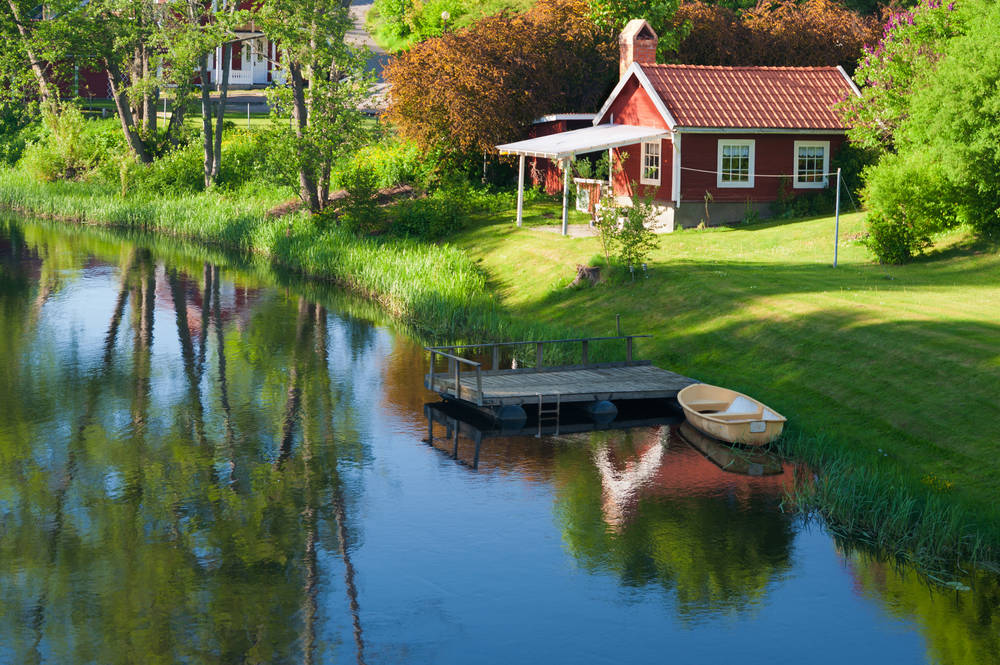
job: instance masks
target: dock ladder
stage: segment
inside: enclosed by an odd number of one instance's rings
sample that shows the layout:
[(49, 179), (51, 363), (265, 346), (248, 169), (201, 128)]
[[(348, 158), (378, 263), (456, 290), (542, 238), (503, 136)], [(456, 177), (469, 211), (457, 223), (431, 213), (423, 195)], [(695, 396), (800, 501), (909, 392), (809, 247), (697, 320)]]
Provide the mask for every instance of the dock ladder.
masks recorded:
[(541, 393), (537, 393), (538, 401), (538, 432), (535, 438), (540, 438), (542, 435), (543, 424), (547, 422), (555, 424), (555, 436), (559, 435), (560, 416), (561, 406), (561, 393), (554, 393), (555, 401), (554, 406), (550, 405), (547, 407), (543, 400), (545, 396)]

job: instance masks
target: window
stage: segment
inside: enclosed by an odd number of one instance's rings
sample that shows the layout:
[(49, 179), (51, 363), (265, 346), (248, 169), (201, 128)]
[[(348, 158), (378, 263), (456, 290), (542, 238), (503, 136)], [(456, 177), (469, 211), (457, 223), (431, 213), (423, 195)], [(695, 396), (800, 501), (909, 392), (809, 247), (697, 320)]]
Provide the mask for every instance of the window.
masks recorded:
[(829, 141), (794, 141), (794, 148), (795, 161), (794, 168), (794, 188), (824, 188), (828, 182), (827, 174), (829, 170)]
[(640, 184), (649, 185), (660, 185), (661, 179), (660, 175), (661, 171), (661, 141), (645, 142), (642, 145), (642, 167), (640, 175)]
[(755, 141), (751, 140), (734, 140), (720, 140), (718, 146), (717, 187), (740, 187), (749, 188), (754, 186)]

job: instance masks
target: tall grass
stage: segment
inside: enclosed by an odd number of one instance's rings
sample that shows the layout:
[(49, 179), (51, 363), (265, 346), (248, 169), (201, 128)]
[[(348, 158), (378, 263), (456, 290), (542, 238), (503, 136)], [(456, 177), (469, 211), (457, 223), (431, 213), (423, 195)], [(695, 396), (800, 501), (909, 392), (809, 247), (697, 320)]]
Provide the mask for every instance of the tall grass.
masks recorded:
[(796, 470), (796, 481), (786, 497), (792, 507), (808, 516), (821, 516), (830, 532), (848, 548), (857, 546), (913, 563), (926, 572), (950, 575), (970, 564), (1000, 572), (1000, 526), (981, 517), (974, 508), (951, 494), (951, 485), (931, 475), (917, 481), (884, 456), (874, 455), (865, 450), (851, 450), (829, 437), (811, 435), (793, 429), (776, 444), (783, 456), (805, 463)]

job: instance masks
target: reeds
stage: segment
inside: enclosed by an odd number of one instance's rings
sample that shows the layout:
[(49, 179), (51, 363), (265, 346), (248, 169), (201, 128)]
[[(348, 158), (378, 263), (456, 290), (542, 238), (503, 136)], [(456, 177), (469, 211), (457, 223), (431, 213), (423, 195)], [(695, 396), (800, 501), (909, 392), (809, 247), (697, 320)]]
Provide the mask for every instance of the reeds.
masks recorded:
[(786, 497), (787, 505), (809, 516), (821, 516), (830, 532), (848, 549), (858, 546), (914, 563), (927, 572), (950, 575), (971, 565), (997, 570), (1000, 562), (1000, 526), (959, 501), (946, 486), (917, 481), (901, 472), (897, 464), (862, 450), (854, 451), (828, 437), (808, 435), (791, 430), (776, 444), (783, 454), (802, 463), (796, 469), (796, 478)]

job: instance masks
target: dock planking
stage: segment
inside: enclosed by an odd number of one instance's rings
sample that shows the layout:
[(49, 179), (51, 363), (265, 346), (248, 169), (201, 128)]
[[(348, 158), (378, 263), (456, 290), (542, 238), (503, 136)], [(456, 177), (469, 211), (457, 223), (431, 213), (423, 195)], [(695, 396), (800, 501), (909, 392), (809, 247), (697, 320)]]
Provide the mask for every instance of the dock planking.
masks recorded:
[[(633, 340), (644, 336), (624, 336), (620, 337), (537, 341), (509, 343), (510, 346), (536, 345), (538, 361), (543, 358), (543, 345), (566, 344), (581, 344), (583, 362), (575, 365), (545, 366), (538, 362), (535, 367), (500, 369), (496, 349), (501, 344), (492, 344), (427, 348), (431, 354), (432, 372), (426, 376), (425, 386), (445, 398), (462, 401), (481, 407), (491, 407), (569, 403), (674, 398), (681, 389), (698, 381), (671, 371), (652, 366), (650, 362), (633, 359)], [(625, 362), (602, 363), (587, 363), (587, 349), (591, 342), (621, 339), (626, 342), (626, 358)], [(457, 352), (466, 349), (492, 349), (493, 369), (485, 372), (480, 362), (458, 356)], [(437, 355), (449, 359), (448, 372), (433, 372), (433, 364)]]

